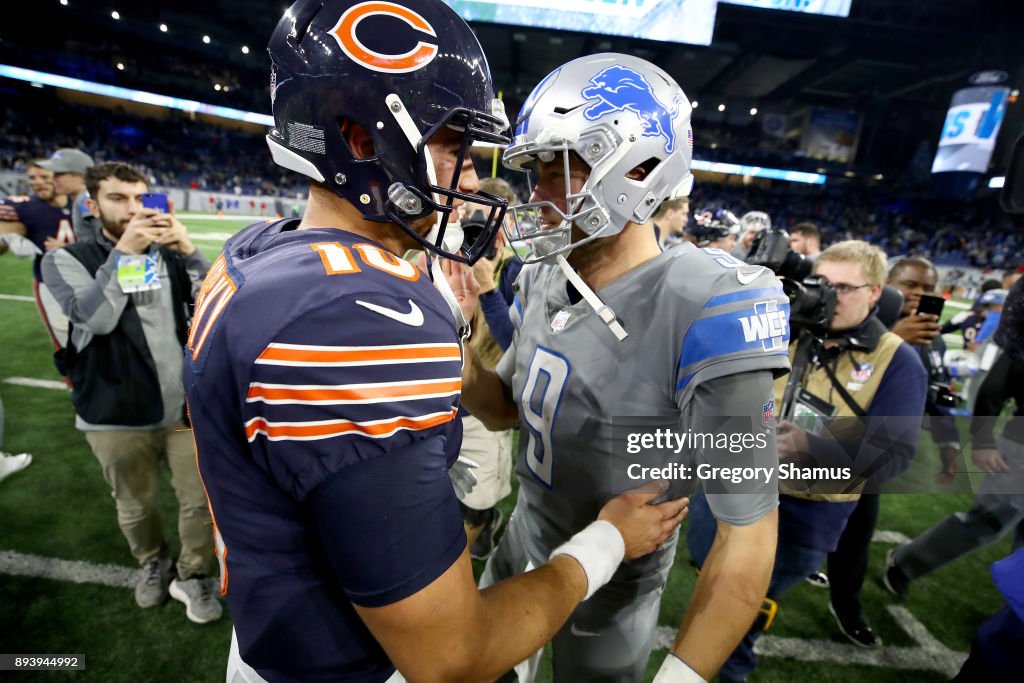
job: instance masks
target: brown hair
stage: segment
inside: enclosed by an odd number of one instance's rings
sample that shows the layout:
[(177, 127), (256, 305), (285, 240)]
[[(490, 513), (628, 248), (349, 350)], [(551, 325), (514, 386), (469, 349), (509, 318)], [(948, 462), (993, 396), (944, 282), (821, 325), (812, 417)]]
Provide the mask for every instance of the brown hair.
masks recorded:
[(479, 189), (484, 192), (494, 195), (506, 200), (510, 206), (517, 203), (517, 197), (511, 185), (505, 180), (501, 178), (484, 178), (479, 181)]
[(794, 225), (790, 231), (790, 234), (799, 234), (805, 237), (814, 237), (820, 241), (821, 235), (819, 228), (813, 223), (809, 222), (801, 222)]
[(689, 201), (688, 197), (676, 197), (678, 198), (668, 199), (663, 201), (655, 212), (653, 218), (656, 220), (662, 217), (670, 210), (681, 210), (687, 208)]
[(98, 199), (100, 182), (109, 178), (113, 178), (126, 182), (140, 182), (148, 185), (148, 179), (140, 172), (126, 162), (112, 161), (97, 164), (86, 170), (85, 175), (86, 188), (93, 199)]

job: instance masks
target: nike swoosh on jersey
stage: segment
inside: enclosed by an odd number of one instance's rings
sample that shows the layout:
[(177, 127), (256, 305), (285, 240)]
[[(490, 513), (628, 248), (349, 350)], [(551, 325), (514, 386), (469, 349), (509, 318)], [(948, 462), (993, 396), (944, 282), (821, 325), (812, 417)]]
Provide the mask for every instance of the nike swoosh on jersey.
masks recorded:
[(737, 279), (741, 285), (748, 285), (760, 276), (763, 270), (763, 267), (758, 267), (756, 270), (744, 272), (738, 268), (736, 272)]
[(367, 302), (357, 300), (355, 303), (367, 309), (409, 326), (422, 326), (424, 323), (424, 316), (421, 309), (412, 300), (408, 300), (411, 308), (409, 312), (405, 313)]

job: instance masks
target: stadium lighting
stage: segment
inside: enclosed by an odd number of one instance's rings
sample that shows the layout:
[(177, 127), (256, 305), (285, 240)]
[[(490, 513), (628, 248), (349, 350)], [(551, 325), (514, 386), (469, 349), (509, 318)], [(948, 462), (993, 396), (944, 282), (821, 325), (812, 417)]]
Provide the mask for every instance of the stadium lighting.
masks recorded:
[(698, 106), (699, 102), (695, 100), (691, 103), (691, 107), (695, 110)]
[(168, 27), (166, 24), (162, 23), (159, 26), (159, 30), (162, 32), (166, 33), (168, 31)]
[(880, 173), (873, 176), (874, 180), (880, 181), (884, 179), (884, 175)]
[(210, 37), (208, 35), (204, 35), (202, 38), (202, 42), (205, 44), (209, 44), (211, 41)]
[(820, 185), (826, 184), (826, 175), (805, 172), (754, 166), (749, 166), (707, 161), (694, 159), (691, 168), (693, 170), (744, 176), (766, 178), (790, 182)]
[(119, 71), (123, 71), (125, 69), (125, 65), (121, 62), (116, 63), (116, 67)]
[(724, 112), (726, 108), (727, 107), (723, 104), (719, 104), (718, 107), (718, 111), (720, 112)]
[(115, 10), (111, 12), (111, 16), (113, 20), (118, 20), (121, 18), (119, 12)]
[(2, 64), (0, 64), (0, 76), (26, 82), (38, 84), (34, 87), (51, 86), (80, 92), (84, 92), (161, 107), (258, 124), (264, 126), (274, 126), (274, 119), (271, 115), (252, 112), (195, 101), (110, 85)]
[(222, 88), (222, 87), (219, 83), (214, 85), (214, 89), (219, 92)]
[(249, 54), (250, 51), (248, 47), (249, 46), (243, 45), (241, 48), (242, 53), (245, 54)]
[(32, 81), (31, 86), (35, 88), (44, 88), (44, 84), (37, 82), (33, 82)]
[(991, 189), (1000, 189), (1004, 187), (1005, 181), (1005, 176), (997, 176), (991, 178), (987, 186)]
[(67, 6), (68, 4), (68, 0), (60, 0), (60, 4), (63, 6)]
[(750, 112), (749, 112), (751, 116), (756, 116), (758, 112), (758, 108), (754, 107), (750, 109)]
[(222, 87), (224, 92), (228, 92), (229, 90), (229, 86), (226, 85)]

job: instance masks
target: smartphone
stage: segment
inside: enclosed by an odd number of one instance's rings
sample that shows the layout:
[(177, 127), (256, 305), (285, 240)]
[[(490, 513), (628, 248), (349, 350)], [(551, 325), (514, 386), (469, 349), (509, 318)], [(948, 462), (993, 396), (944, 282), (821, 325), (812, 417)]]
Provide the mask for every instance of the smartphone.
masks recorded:
[(920, 298), (917, 308), (917, 315), (925, 314), (939, 316), (941, 317), (945, 302), (944, 298), (936, 296), (924, 294)]
[(142, 206), (145, 208), (155, 209), (163, 213), (170, 213), (168, 197), (165, 193), (142, 193)]

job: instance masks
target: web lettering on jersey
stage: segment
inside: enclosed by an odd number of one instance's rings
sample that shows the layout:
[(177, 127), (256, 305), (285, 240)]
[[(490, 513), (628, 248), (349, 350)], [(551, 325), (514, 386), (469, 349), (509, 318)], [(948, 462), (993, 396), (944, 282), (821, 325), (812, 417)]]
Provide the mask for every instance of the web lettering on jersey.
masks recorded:
[(212, 329), (238, 288), (227, 272), (225, 259), (223, 253), (213, 264), (206, 277), (198, 295), (187, 346), (192, 352), (193, 360), (197, 359)]
[(523, 418), (527, 427), (526, 462), (534, 476), (551, 489), (553, 485), (553, 461), (555, 456), (552, 435), (558, 411), (571, 368), (566, 358), (545, 348), (538, 346), (531, 361), (526, 382), (520, 400)]

